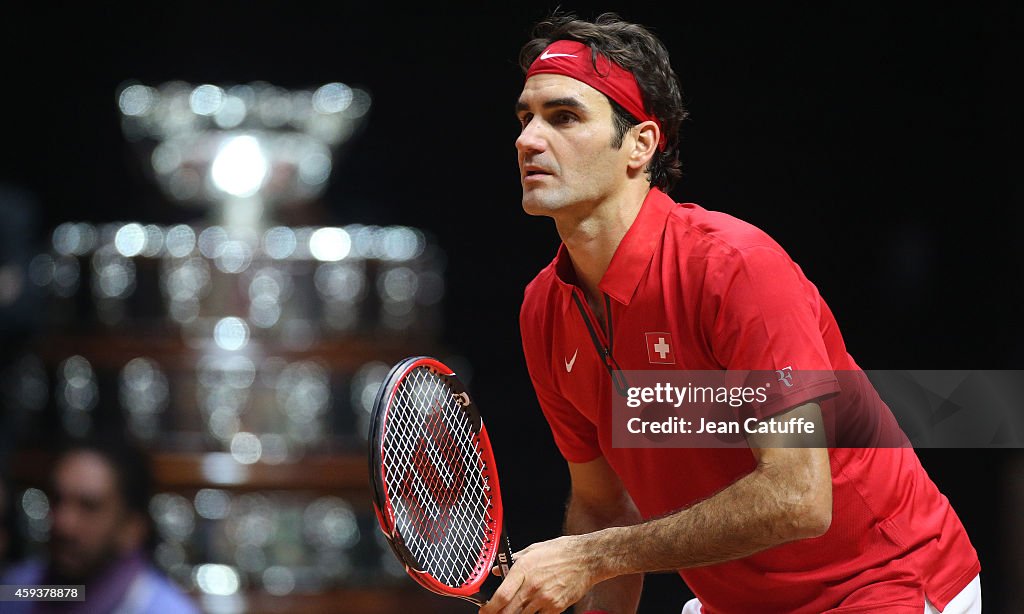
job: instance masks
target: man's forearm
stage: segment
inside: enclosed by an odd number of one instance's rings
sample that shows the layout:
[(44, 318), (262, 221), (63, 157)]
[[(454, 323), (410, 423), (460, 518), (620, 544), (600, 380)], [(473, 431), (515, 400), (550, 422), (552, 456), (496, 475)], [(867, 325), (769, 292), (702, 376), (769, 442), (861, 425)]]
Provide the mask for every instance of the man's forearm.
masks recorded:
[[(827, 530), (831, 517), (831, 490), (826, 501), (811, 486), (816, 476), (787, 474), (770, 466), (759, 468), (708, 499), (668, 516), (632, 526), (609, 528), (584, 536), (586, 551), (594, 555), (591, 561), (597, 577), (609, 578), (646, 571), (664, 570), (703, 566), (741, 558), (792, 540), (817, 536)], [(822, 471), (821, 467), (807, 467), (806, 472)]]
[[(575, 606), (575, 612), (585, 612), (589, 610), (602, 610), (616, 614), (635, 612), (638, 608), (643, 582), (643, 573), (625, 575), (618, 575), (595, 585)], [(598, 509), (570, 500), (566, 513), (564, 532), (568, 535), (582, 535), (610, 527), (617, 527), (633, 525), (640, 522), (642, 518), (631, 500), (625, 498), (617, 508)]]

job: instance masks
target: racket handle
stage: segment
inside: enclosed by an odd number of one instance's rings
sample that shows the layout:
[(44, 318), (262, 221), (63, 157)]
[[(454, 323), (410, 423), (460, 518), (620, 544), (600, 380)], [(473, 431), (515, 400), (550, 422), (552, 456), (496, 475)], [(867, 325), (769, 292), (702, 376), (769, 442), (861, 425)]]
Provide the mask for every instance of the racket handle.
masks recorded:
[(505, 577), (508, 573), (509, 569), (514, 563), (514, 558), (511, 549), (509, 539), (503, 532), (501, 543), (501, 549), (497, 554), (497, 558), (496, 562), (500, 572), (501, 577)]

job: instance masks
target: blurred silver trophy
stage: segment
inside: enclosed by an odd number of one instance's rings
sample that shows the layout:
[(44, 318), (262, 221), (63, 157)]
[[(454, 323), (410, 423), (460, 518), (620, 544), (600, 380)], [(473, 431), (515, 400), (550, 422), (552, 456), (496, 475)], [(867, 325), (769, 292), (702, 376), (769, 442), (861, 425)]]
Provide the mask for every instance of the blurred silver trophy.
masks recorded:
[(321, 194), (329, 179), (333, 152), (350, 138), (365, 119), (372, 102), (368, 92), (335, 81), (311, 90), (288, 90), (263, 82), (225, 87), (211, 84), (192, 85), (177, 80), (154, 87), (136, 83), (123, 84), (117, 94), (124, 136), (147, 152), (157, 181), (166, 194), (177, 202), (211, 208), (210, 222), (221, 225), (238, 238), (265, 229), (277, 208), (308, 202)]

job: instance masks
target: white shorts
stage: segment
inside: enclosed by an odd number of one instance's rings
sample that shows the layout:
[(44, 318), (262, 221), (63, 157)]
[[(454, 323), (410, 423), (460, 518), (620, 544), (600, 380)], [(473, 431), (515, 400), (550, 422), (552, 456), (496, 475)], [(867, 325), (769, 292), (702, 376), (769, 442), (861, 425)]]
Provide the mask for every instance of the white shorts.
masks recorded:
[[(924, 614), (981, 614), (982, 610), (980, 575), (974, 578), (965, 588), (952, 599), (944, 610), (940, 611), (925, 598)], [(698, 599), (692, 599), (684, 605), (681, 614), (701, 614), (702, 610), (701, 605)]]

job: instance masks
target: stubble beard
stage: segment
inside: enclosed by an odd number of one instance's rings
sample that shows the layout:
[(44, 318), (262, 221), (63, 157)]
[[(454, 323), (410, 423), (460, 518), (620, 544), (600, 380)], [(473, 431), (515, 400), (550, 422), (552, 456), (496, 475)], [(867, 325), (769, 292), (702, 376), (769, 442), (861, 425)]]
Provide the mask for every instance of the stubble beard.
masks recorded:
[[(93, 578), (103, 571), (118, 558), (117, 548), (112, 544), (106, 544), (97, 552), (88, 552), (79, 548), (76, 556), (70, 564), (55, 558), (52, 562), (53, 571), (57, 578), (68, 583), (80, 583)], [(57, 548), (61, 547), (58, 543)]]
[(552, 217), (558, 213), (572, 207), (575, 202), (572, 194), (568, 194), (562, 189), (534, 189), (528, 191), (524, 189), (522, 200), (522, 207), (527, 214), (534, 216), (545, 216)]

